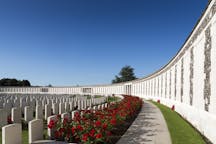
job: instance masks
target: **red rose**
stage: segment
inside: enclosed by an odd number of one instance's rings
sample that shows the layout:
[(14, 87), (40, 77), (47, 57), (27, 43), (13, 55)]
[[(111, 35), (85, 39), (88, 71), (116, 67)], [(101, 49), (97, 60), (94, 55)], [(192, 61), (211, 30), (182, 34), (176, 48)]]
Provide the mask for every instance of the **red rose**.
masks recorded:
[(171, 108), (171, 110), (175, 111), (173, 110), (175, 110), (175, 106), (174, 104)]
[(89, 134), (89, 136), (94, 137), (95, 131), (96, 130), (92, 129)]
[(97, 139), (103, 138), (102, 137), (102, 133), (101, 135), (100, 133), (95, 136)]
[(75, 112), (75, 116), (74, 114), (75, 117), (80, 117), (80, 116), (79, 112)]
[(49, 125), (48, 123), (48, 128), (52, 129), (55, 125), (55, 121), (54, 120), (50, 120)]
[(105, 123), (103, 125), (103, 129), (106, 129), (108, 125)]
[(112, 125), (116, 125), (116, 119), (114, 118), (115, 119), (111, 119), (110, 122)]
[(12, 120), (10, 116), (8, 116), (7, 120), (8, 124), (12, 124)]
[(101, 122), (100, 121), (96, 121), (95, 123), (96, 127), (100, 127), (101, 126)]
[(83, 135), (82, 138), (83, 141), (87, 141), (88, 139), (88, 134), (87, 133)]
[(59, 135), (62, 136), (65, 130), (64, 128), (60, 128), (59, 131)]
[(76, 129), (77, 128), (73, 127), (71, 129), (72, 134), (74, 134)]
[(107, 131), (107, 136), (111, 136), (113, 134), (109, 131)]
[(80, 125), (78, 125), (77, 128), (80, 132), (81, 131), (83, 130), (83, 127)]
[(66, 118), (68, 117), (64, 118), (63, 123), (65, 126), (68, 122), (68, 118)]
[(60, 133), (57, 131), (55, 131), (55, 137), (56, 139), (60, 137)]

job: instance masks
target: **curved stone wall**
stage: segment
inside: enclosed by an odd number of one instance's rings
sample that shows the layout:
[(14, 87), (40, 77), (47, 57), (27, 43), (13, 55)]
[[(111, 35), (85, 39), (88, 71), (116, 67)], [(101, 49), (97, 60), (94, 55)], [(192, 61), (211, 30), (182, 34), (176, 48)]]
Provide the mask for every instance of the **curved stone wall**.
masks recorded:
[(216, 0), (212, 0), (209, 4), (205, 11), (190, 35), (177, 54), (168, 64), (158, 71), (147, 77), (133, 81), (118, 84), (108, 85), (87, 86), (77, 87), (31, 87), (27, 88), (7, 87), (0, 87), (0, 93), (25, 93), (62, 94), (96, 94), (101, 95), (126, 94), (139, 96), (143, 98), (156, 100), (160, 99), (162, 103), (170, 107), (175, 104), (176, 111), (186, 119), (203, 134), (214, 143), (216, 143), (216, 132), (215, 134), (216, 126), (216, 13)]

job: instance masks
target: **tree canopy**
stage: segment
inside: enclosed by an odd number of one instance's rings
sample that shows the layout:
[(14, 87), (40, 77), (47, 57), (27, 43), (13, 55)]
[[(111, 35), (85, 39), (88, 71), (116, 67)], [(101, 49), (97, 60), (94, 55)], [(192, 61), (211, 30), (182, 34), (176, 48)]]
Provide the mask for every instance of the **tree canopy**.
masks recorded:
[(134, 68), (133, 68), (130, 66), (127, 65), (123, 67), (119, 73), (119, 76), (115, 76), (115, 79), (112, 80), (112, 83), (117, 83), (129, 81), (137, 79), (134, 73)]
[(13, 78), (13, 79), (8, 78), (4, 78), (0, 80), (0, 86), (31, 86), (30, 82), (27, 80), (18, 80)]

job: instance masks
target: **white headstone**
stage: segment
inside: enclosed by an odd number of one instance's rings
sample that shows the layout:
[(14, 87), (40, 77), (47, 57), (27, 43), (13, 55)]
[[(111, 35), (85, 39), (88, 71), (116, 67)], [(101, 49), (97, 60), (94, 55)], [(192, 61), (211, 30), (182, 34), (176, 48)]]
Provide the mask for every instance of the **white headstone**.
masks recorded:
[(68, 102), (65, 102), (65, 112), (69, 112), (70, 108), (70, 106)]
[(46, 104), (45, 107), (45, 119), (46, 121), (48, 117), (51, 116), (51, 105), (50, 104)]
[(65, 108), (64, 103), (59, 103), (59, 114), (65, 113)]
[(36, 105), (41, 105), (42, 107), (42, 102), (40, 100), (36, 100)]
[(94, 106), (93, 109), (96, 110), (97, 110), (97, 106)]
[(12, 116), (11, 114), (12, 118), (11, 116), (13, 123), (21, 123), (21, 119), (22, 117), (21, 112), (21, 108), (19, 107), (16, 107), (12, 108)]
[(22, 113), (24, 113), (24, 109), (26, 105), (26, 101), (25, 103), (24, 99), (20, 99), (20, 105)]
[[(54, 136), (54, 130), (53, 129), (49, 129), (48, 127), (47, 131), (49, 139), (53, 138)], [(57, 117), (58, 116), (54, 115), (47, 118), (47, 123), (48, 125), (50, 121), (53, 120), (55, 121), (57, 118)]]
[(77, 111), (72, 111), (71, 114), (71, 118), (73, 119), (75, 115), (76, 112), (79, 112)]
[(5, 110), (1, 109), (0, 110), (0, 128), (6, 125), (7, 125), (7, 112)]
[(2, 127), (2, 144), (22, 144), (22, 131), (21, 124), (12, 124)]
[(83, 101), (79, 100), (77, 102), (78, 106), (78, 110), (81, 110), (82, 107), (80, 106), (82, 106), (81, 103)]
[(34, 113), (36, 109), (36, 104), (35, 100), (32, 100), (30, 103), (30, 105), (33, 109)]
[(7, 111), (7, 115), (10, 116), (11, 115), (11, 111), (12, 105), (10, 101), (9, 101), (5, 103), (4, 104), (4, 109)]
[(80, 107), (82, 111), (84, 108), (84, 100), (81, 100), (81, 107)]
[(27, 122), (31, 121), (33, 118), (33, 111), (31, 107), (29, 106), (25, 106), (24, 111), (24, 120)]
[(59, 114), (59, 104), (58, 103), (54, 103), (53, 105), (52, 103), (53, 114), (55, 115)]
[(70, 107), (70, 111), (72, 111), (74, 108), (74, 102), (72, 101), (70, 102), (69, 103)]
[(107, 102), (106, 104), (105, 102), (104, 107), (107, 108), (108, 106)]
[(0, 109), (4, 108), (3, 107), (3, 101), (0, 100)]
[(20, 101), (17, 99), (15, 99), (14, 102), (14, 107), (20, 107)]
[(69, 119), (70, 117), (69, 113), (63, 113), (62, 115), (61, 113), (62, 123), (65, 118)]
[(53, 105), (55, 102), (56, 104), (56, 100), (54, 99), (51, 100)]
[(46, 99), (43, 99), (42, 102), (43, 109), (45, 107), (46, 103)]
[(37, 105), (36, 107), (36, 111), (35, 116), (36, 114), (36, 119), (43, 119), (43, 109), (41, 105)]
[(37, 120), (33, 120), (29, 122), (28, 130), (29, 136), (28, 134), (29, 138), (29, 142), (30, 144), (35, 141), (40, 140), (44, 139), (43, 138), (43, 120), (41, 119), (35, 119)]
[(84, 111), (87, 107), (87, 100), (84, 100), (83, 110), (84, 108)]

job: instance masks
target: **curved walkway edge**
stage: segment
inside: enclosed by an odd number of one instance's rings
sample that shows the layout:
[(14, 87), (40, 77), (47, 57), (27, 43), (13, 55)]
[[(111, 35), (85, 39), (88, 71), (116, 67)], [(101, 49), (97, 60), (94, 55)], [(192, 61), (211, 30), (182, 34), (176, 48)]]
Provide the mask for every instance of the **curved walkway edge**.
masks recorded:
[(117, 143), (118, 144), (171, 144), (171, 140), (168, 128), (167, 127), (166, 122), (161, 112), (156, 106), (151, 103), (147, 101), (144, 101), (143, 107), (135, 120), (125, 133), (120, 139)]

